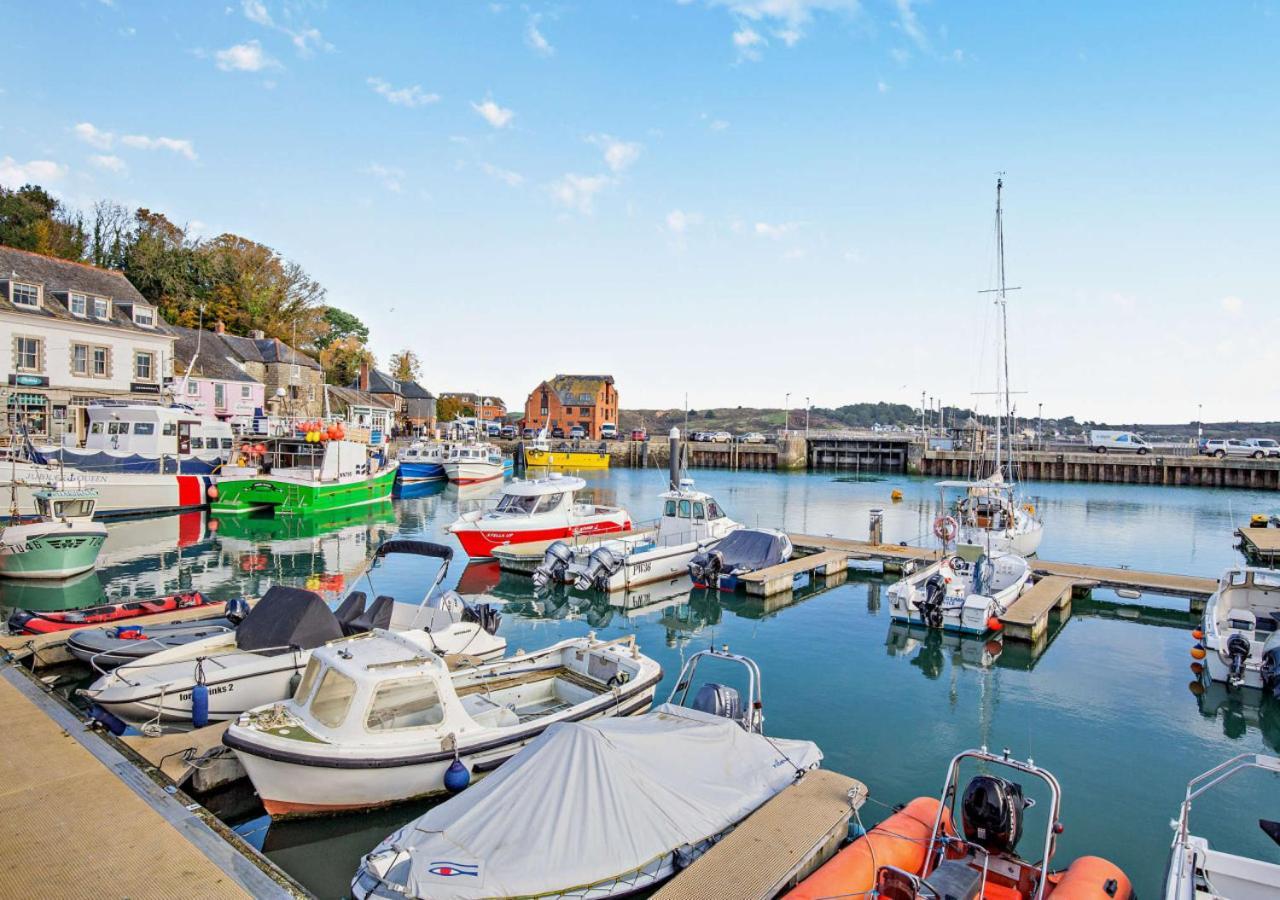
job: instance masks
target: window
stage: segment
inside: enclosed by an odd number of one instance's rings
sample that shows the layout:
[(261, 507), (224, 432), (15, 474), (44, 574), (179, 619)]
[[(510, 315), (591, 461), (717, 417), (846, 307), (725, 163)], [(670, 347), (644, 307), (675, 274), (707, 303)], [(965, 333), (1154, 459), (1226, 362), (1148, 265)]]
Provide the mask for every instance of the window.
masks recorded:
[(365, 725), (372, 732), (437, 725), (443, 720), (443, 709), (439, 701), (437, 688), (434, 679), (429, 677), (416, 677), (384, 681), (377, 688), (371, 701)]
[(152, 380), (154, 371), (153, 366), (154, 358), (154, 354), (147, 352), (135, 352), (135, 378), (139, 381), (148, 381)]
[(221, 438), (221, 449), (226, 450), (232, 449), (233, 445), (233, 439), (223, 437), (225, 438)]
[(134, 306), (134, 323), (143, 327), (153, 327), (154, 323), (154, 312), (149, 308)]
[(705, 519), (705, 508), (703, 502), (694, 502), (693, 507), (693, 517), (696, 519)]
[(72, 370), (74, 375), (88, 376), (89, 372), (89, 346), (81, 344), (74, 344), (72, 347)]
[(163, 425), (162, 434), (164, 436), (172, 436), (176, 435), (176, 425), (171, 422), (167, 422)]
[(352, 679), (333, 669), (328, 669), (322, 679), (310, 707), (312, 715), (321, 723), (332, 728), (338, 727), (345, 718), (355, 692), (355, 684)]
[(708, 519), (714, 519), (720, 518), (725, 515), (714, 499), (709, 499), (707, 503)]
[(14, 305), (35, 308), (39, 308), (39, 287), (36, 285), (18, 282), (12, 282), (11, 287), (11, 300)]
[(91, 515), (93, 510), (93, 501), (88, 499), (80, 499), (55, 502), (54, 507), (54, 517), (59, 518), (72, 518), (85, 517)]
[(22, 337), (15, 337), (15, 365), (18, 370), (34, 372), (40, 371), (41, 342), (38, 338)]
[(190, 446), (192, 450), (200, 450), (204, 449), (202, 437), (192, 437), (190, 440)]
[(133, 433), (136, 435), (154, 435), (155, 431), (155, 424), (148, 422), (137, 422), (133, 428)]
[(247, 385), (243, 385), (241, 388), (241, 399), (250, 399), (252, 395), (252, 391), (251, 386)]
[(96, 377), (107, 377), (109, 366), (109, 349), (104, 347), (95, 347), (92, 351), (92, 363), (93, 367), (92, 374)]
[(194, 381), (188, 381), (187, 384), (186, 393), (190, 396), (197, 396), (199, 393), (199, 384)]
[(226, 406), (226, 386), (222, 383), (214, 383), (214, 404), (215, 408), (221, 409)]
[(86, 316), (87, 304), (87, 296), (81, 293), (71, 293), (69, 296), (69, 309), (72, 314), (81, 317)]
[(679, 517), (684, 518), (690, 518), (690, 500), (681, 500), (679, 503)]
[(557, 508), (560, 504), (563, 497), (563, 493), (558, 492), (553, 494), (544, 495), (539, 501), (536, 512), (548, 512)]
[(96, 435), (103, 433), (103, 429), (104, 423), (100, 422), (93, 422), (90, 429), (90, 433)]
[(97, 297), (93, 297), (93, 314), (95, 318), (102, 319), (107, 319), (109, 312), (109, 304), (107, 298)]
[(108, 433), (111, 435), (128, 434), (129, 428), (129, 424), (126, 422), (113, 422), (108, 423)]
[(301, 680), (293, 696), (294, 700), (300, 704), (304, 704), (314, 686), (320, 667), (318, 659), (312, 657), (308, 662)]
[(664, 512), (664, 516), (669, 517), (674, 517), (676, 514), (676, 501), (673, 499), (669, 499), (665, 501)]

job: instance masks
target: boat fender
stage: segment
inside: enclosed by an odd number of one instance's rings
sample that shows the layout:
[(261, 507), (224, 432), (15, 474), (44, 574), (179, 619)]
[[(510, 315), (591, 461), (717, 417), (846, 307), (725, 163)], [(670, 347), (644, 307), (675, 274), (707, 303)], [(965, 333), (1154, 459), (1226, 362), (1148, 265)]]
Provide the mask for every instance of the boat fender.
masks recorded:
[(296, 695), (297, 690), (301, 682), (301, 673), (296, 669), (291, 676), (288, 683), (288, 695), (292, 697), (292, 696)]
[(127, 729), (126, 723), (109, 711), (95, 704), (91, 709), (90, 714), (91, 719), (98, 722), (109, 730), (114, 736), (120, 736), (124, 734)]
[(458, 793), (469, 785), (471, 778), (470, 772), (460, 759), (455, 756), (445, 773), (443, 778), (446, 789), (452, 793)]
[(216, 485), (210, 485), (206, 491), (207, 495), (210, 500), (214, 500), (218, 499), (219, 493)]
[(249, 611), (249, 606), (246, 600), (242, 597), (227, 599), (225, 609), (225, 616), (232, 624), (237, 625), (246, 617)]
[(208, 687), (204, 680), (203, 659), (199, 657), (196, 661), (196, 683), (193, 687), (192, 694), (191, 720), (194, 727), (199, 728), (207, 726), (209, 721), (208, 709), (209, 701)]

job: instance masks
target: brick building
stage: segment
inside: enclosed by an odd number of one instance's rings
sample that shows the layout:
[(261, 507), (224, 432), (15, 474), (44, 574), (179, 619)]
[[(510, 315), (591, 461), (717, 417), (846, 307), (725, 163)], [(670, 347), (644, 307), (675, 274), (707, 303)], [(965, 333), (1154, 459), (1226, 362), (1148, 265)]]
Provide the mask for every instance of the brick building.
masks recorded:
[(543, 382), (530, 393), (526, 402), (523, 424), (525, 428), (541, 429), (545, 424), (550, 432), (559, 427), (567, 434), (573, 426), (582, 426), (589, 439), (601, 438), (601, 426), (605, 423), (618, 424), (618, 396), (613, 377), (609, 375), (570, 375), (558, 374), (553, 378)]
[(501, 423), (507, 414), (507, 409), (504, 402), (500, 398), (466, 392), (442, 392), (439, 398), (456, 400), (463, 405), (474, 409), (474, 415), (482, 423), (494, 422)]

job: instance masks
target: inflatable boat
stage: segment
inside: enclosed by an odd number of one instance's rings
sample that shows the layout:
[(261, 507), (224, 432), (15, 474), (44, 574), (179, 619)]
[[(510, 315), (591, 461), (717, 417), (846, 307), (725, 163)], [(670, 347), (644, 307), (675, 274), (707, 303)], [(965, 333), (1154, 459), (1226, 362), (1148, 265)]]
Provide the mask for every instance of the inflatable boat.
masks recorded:
[(225, 601), (206, 598), (199, 591), (160, 598), (114, 603), (82, 609), (53, 612), (40, 612), (22, 609), (14, 610), (7, 621), (11, 633), (40, 634), (80, 628), (89, 625), (114, 623), (149, 615), (208, 606), (212, 615)]
[(233, 632), (249, 611), (249, 605), (243, 600), (238, 598), (228, 602), (225, 615), (217, 618), (150, 626), (139, 623), (128, 623), (97, 628), (83, 629), (72, 634), (67, 641), (67, 649), (75, 657), (97, 671), (104, 672), (119, 665), (140, 660), (167, 649), (188, 644), (218, 635), (225, 635)]

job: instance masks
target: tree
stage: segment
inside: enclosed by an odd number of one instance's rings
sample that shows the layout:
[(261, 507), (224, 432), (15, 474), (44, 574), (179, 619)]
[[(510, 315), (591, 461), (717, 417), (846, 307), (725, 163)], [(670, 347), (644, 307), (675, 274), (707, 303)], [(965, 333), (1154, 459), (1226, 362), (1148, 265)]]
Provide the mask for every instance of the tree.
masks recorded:
[(94, 204), (86, 254), (90, 263), (103, 268), (122, 269), (125, 264), (126, 251), (132, 240), (134, 218), (127, 208), (113, 201), (100, 200)]
[(125, 275), (146, 299), (157, 306), (162, 316), (171, 323), (186, 327), (195, 327), (200, 319), (199, 308), (205, 304), (207, 321), (222, 320), (236, 332), (238, 323), (230, 310), (212, 305), (209, 293), (210, 272), (206, 261), (197, 252), (197, 245), (189, 239), (185, 229), (173, 223), (162, 214), (141, 207), (134, 213), (132, 231), (121, 255)]
[(392, 377), (399, 381), (416, 381), (420, 378), (421, 366), (419, 358), (413, 350), (406, 349), (392, 355), (389, 362)]
[(296, 346), (314, 346), (317, 339), (328, 331), (323, 312), (324, 288), (311, 278), (299, 264), (284, 259), (274, 249), (240, 236), (227, 233), (200, 245), (197, 252), (207, 261), (211, 278), (210, 299), (215, 307), (226, 308), (232, 317), (223, 319), (229, 326), (234, 323), (240, 331), (262, 330), (266, 335)]
[(320, 351), (319, 359), (328, 383), (343, 386), (352, 384), (358, 377), (361, 364), (366, 362), (372, 369), (376, 364), (374, 356), (354, 334), (333, 342)]
[(67, 210), (63, 204), (38, 185), (26, 184), (16, 190), (0, 188), (0, 244), (47, 255), (79, 261), (84, 258), (87, 240), (81, 217)]
[(333, 343), (353, 336), (357, 338), (361, 344), (366, 343), (369, 335), (369, 329), (362, 321), (352, 314), (332, 306), (324, 306), (323, 311), (323, 318), (328, 327), (328, 331), (316, 338), (316, 346), (322, 350)]
[(437, 421), (442, 422), (452, 421), (460, 417), (475, 417), (475, 409), (473, 405), (467, 403), (460, 398), (454, 397), (442, 397), (437, 400), (436, 413)]

